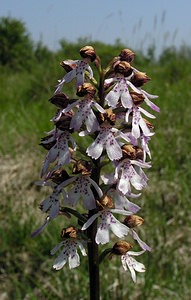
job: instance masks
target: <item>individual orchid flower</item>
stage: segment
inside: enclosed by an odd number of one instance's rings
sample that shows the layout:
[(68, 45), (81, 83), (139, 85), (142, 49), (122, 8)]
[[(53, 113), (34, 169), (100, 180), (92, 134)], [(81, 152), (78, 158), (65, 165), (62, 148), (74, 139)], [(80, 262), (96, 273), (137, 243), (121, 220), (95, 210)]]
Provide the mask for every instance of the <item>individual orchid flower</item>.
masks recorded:
[(95, 115), (92, 109), (92, 107), (95, 107), (99, 112), (104, 113), (105, 111), (100, 105), (93, 100), (91, 99), (86, 98), (82, 100), (79, 100), (70, 105), (69, 104), (65, 110), (64, 108), (64, 112), (66, 112), (77, 106), (78, 108), (71, 120), (70, 127), (70, 128), (76, 130), (74, 131), (78, 131), (82, 125), (82, 124), (85, 120), (86, 128), (89, 133), (97, 131), (99, 128), (99, 124)]
[[(51, 255), (53, 255), (62, 247), (63, 249), (55, 260), (53, 266), (54, 270), (60, 270), (67, 262), (68, 260), (69, 265), (69, 269), (77, 268), (80, 264), (80, 257), (77, 251), (78, 247), (79, 248), (83, 256), (87, 256), (84, 245), (84, 241), (78, 238), (76, 232), (77, 232), (73, 226), (63, 229), (64, 233), (64, 235), (62, 232), (62, 237), (65, 239), (62, 241), (51, 250)], [(64, 238), (66, 234), (67, 238)]]
[(153, 119), (156, 117), (145, 110), (141, 107), (135, 105), (127, 111), (125, 119), (127, 123), (129, 120), (129, 116), (132, 112), (132, 128), (131, 132), (134, 137), (138, 139), (140, 137), (141, 133), (141, 131), (143, 132), (144, 136), (149, 136), (153, 135), (144, 119), (142, 118), (141, 113), (142, 113), (148, 117)]
[(94, 77), (93, 76), (93, 72), (89, 64), (84, 61), (80, 60), (66, 60), (68, 61), (64, 61), (65, 65), (71, 66), (72, 68), (72, 70), (67, 73), (62, 79), (58, 80), (59, 84), (58, 84), (56, 89), (54, 93), (56, 94), (61, 92), (63, 87), (64, 83), (68, 83), (74, 79), (75, 77), (76, 79), (76, 88), (84, 83), (84, 76), (86, 69), (88, 70), (90, 74), (90, 78)]
[[(109, 231), (111, 230), (114, 234), (120, 238), (121, 238), (128, 234), (129, 230), (128, 227), (123, 224), (114, 217), (112, 213), (115, 213), (123, 215), (130, 215), (133, 213), (132, 212), (120, 209), (112, 209), (110, 205), (104, 205), (104, 208), (102, 204), (101, 203), (102, 209), (89, 218), (86, 223), (82, 226), (81, 230), (86, 230), (99, 216), (101, 220), (98, 226), (97, 232), (96, 235), (95, 240), (97, 244), (105, 244), (109, 242)], [(111, 198), (107, 196), (103, 196), (100, 200), (100, 201), (106, 198), (107, 199), (111, 200)]]
[(42, 201), (40, 205), (40, 209), (44, 212), (49, 212), (49, 216), (52, 220), (54, 218), (58, 215), (60, 208), (60, 197), (62, 190), (59, 186), (56, 186), (53, 191), (52, 194)]
[(140, 93), (140, 91), (127, 79), (129, 78), (119, 77), (117, 78), (110, 78), (105, 80), (106, 85), (107, 84), (111, 84), (112, 82), (116, 82), (116, 83), (112, 90), (106, 95), (105, 99), (110, 107), (115, 108), (118, 104), (120, 98), (121, 104), (124, 108), (130, 108), (134, 105), (133, 104), (132, 98), (129, 91), (129, 87), (136, 92)]
[[(115, 208), (120, 209), (124, 209), (133, 213), (139, 212), (138, 211), (142, 208), (136, 204), (132, 202), (127, 198), (128, 196), (129, 195), (123, 195), (116, 187), (116, 189), (109, 190), (107, 194), (111, 195), (114, 200), (115, 198)], [(130, 194), (129, 196), (135, 198), (139, 197), (142, 194)]]
[(88, 147), (86, 153), (94, 159), (98, 159), (101, 155), (104, 149), (106, 150), (108, 156), (111, 161), (115, 160), (119, 160), (122, 156), (122, 151), (119, 142), (116, 140), (120, 137), (127, 140), (128, 141), (130, 140), (126, 138), (121, 131), (117, 129), (112, 127), (111, 125), (106, 122), (104, 122), (104, 123), (100, 125), (100, 130), (98, 135), (94, 142)]
[(90, 178), (90, 175), (85, 175), (79, 174), (81, 175), (74, 176), (67, 180), (63, 182), (62, 187), (69, 186), (72, 182), (74, 185), (72, 189), (68, 191), (67, 197), (65, 198), (65, 202), (66, 206), (67, 204), (73, 207), (76, 206), (77, 203), (79, 199), (83, 199), (83, 207), (89, 210), (93, 209), (97, 206), (96, 205), (95, 197), (92, 191), (91, 186), (93, 186), (100, 197), (102, 197), (103, 194), (101, 189), (100, 188), (94, 180)]
[(131, 235), (133, 239), (137, 241), (141, 248), (146, 251), (151, 251), (151, 247), (148, 245), (143, 241), (141, 239), (137, 233), (134, 229), (135, 228), (143, 224), (144, 220), (143, 218), (137, 215), (131, 215), (126, 217), (123, 223), (127, 226), (128, 226), (129, 230), (129, 234)]
[[(131, 194), (131, 185), (137, 190), (142, 190), (147, 184), (147, 177), (142, 168), (150, 168), (151, 166), (149, 163), (143, 162), (136, 160), (124, 159), (118, 163), (115, 170), (114, 179), (116, 180), (118, 189), (123, 195), (130, 194)], [(138, 166), (138, 170), (137, 172), (134, 166)]]
[(74, 151), (76, 148), (76, 144), (70, 133), (66, 130), (63, 131), (56, 129), (55, 134), (41, 143), (45, 145), (49, 143), (53, 143), (54, 141), (54, 144), (50, 149), (44, 161), (41, 173), (41, 177), (43, 177), (46, 172), (48, 168), (50, 163), (54, 162), (57, 158), (57, 166), (59, 167), (69, 163), (71, 158), (70, 150), (69, 147), (69, 143), (71, 143)]
[(131, 276), (134, 282), (136, 282), (136, 272), (134, 271), (141, 272), (145, 272), (146, 270), (145, 265), (141, 263), (136, 260), (131, 256), (138, 256), (144, 253), (145, 251), (143, 250), (138, 252), (130, 251), (129, 251), (125, 254), (121, 256), (121, 259), (122, 265), (125, 271), (127, 271), (127, 267), (130, 270)]
[(145, 272), (146, 270), (144, 264), (141, 263), (135, 260), (132, 256), (138, 256), (144, 253), (145, 252), (144, 250), (137, 252), (131, 251), (132, 245), (129, 243), (125, 241), (120, 241), (116, 242), (111, 250), (109, 255), (110, 259), (114, 256), (112, 255), (120, 256), (121, 258), (122, 265), (125, 271), (127, 271), (128, 268), (130, 270), (131, 276), (134, 282), (136, 282), (136, 272), (134, 271), (141, 272)]

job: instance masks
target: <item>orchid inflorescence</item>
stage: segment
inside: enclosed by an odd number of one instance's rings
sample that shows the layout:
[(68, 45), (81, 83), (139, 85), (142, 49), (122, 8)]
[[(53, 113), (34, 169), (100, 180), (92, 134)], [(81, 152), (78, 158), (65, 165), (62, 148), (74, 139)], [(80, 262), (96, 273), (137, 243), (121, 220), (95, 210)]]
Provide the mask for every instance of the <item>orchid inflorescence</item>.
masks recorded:
[[(134, 53), (128, 49), (123, 50), (109, 62), (105, 69), (102, 69), (101, 61), (92, 46), (85, 46), (80, 50), (81, 60), (65, 60), (60, 64), (66, 72), (56, 87), (54, 94), (49, 101), (57, 107), (57, 111), (52, 120), (54, 127), (41, 141), (41, 145), (48, 151), (43, 164), (41, 175), (42, 180), (37, 184), (52, 187), (52, 193), (40, 205), (40, 209), (47, 214), (45, 221), (31, 236), (35, 236), (42, 232), (49, 223), (58, 216), (63, 216), (64, 227), (61, 236), (61, 242), (51, 250), (52, 255), (60, 249), (60, 253), (53, 264), (53, 269), (60, 270), (68, 261), (70, 269), (80, 265), (80, 257), (77, 251), (80, 249), (83, 256), (87, 256), (86, 251), (87, 244), (92, 242), (87, 233), (93, 224), (96, 224), (95, 243), (103, 245), (115, 240), (115, 236), (124, 239), (115, 242), (113, 246), (103, 251), (100, 256), (102, 260), (107, 254), (110, 259), (115, 255), (120, 256), (124, 270), (129, 268), (133, 281), (136, 281), (135, 271), (142, 272), (146, 271), (144, 265), (132, 258), (152, 249), (139, 236), (135, 228), (145, 222), (137, 213), (141, 207), (132, 201), (141, 195), (140, 191), (147, 186), (148, 179), (144, 170), (151, 167), (151, 153), (149, 149), (149, 142), (154, 133), (152, 124), (145, 117), (153, 119), (154, 115), (144, 109), (141, 105), (147, 106), (156, 112), (160, 112), (158, 106), (151, 101), (157, 97), (146, 92), (141, 87), (150, 80), (148, 76), (133, 67)], [(74, 80), (77, 99), (70, 97), (63, 92), (65, 85)], [(124, 240), (128, 234), (142, 250), (136, 252), (131, 250), (133, 246), (128, 241)], [(76, 224), (66, 226), (71, 214), (77, 218)], [(95, 71), (98, 78), (94, 77)], [(80, 210), (78, 209), (80, 201)], [(84, 208), (84, 212), (80, 213)]]

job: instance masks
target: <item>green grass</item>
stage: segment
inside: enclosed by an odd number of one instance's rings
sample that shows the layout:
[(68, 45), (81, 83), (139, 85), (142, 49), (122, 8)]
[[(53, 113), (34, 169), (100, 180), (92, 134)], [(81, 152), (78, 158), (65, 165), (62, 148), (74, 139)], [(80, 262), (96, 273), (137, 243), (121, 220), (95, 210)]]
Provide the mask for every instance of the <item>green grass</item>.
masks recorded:
[[(50, 120), (56, 110), (47, 100), (51, 97), (54, 86), (61, 73), (57, 73), (55, 66), (47, 70), (42, 66), (38, 65), (30, 75), (26, 72), (11, 73), (2, 68), (0, 75), (1, 88), (0, 97), (1, 104), (0, 151), (1, 198), (0, 225), (1, 246), (0, 251), (0, 299), (4, 294), (5, 299), (27, 300), (64, 299), (88, 300), (88, 287), (87, 258), (81, 258), (81, 267), (71, 272), (67, 267), (57, 273), (52, 270), (52, 265), (54, 258), (50, 256), (50, 250), (59, 242), (60, 228), (67, 224), (59, 217), (39, 236), (33, 240), (29, 235), (44, 220), (44, 216), (38, 209), (38, 205), (47, 194), (46, 189), (36, 187), (34, 183), (38, 179), (45, 151), (37, 145), (44, 132), (53, 128)], [(147, 91), (159, 95), (159, 99), (155, 102), (160, 106), (161, 111), (154, 122), (156, 133), (151, 142), (152, 162), (153, 167), (146, 172), (149, 178), (148, 186), (137, 201), (142, 207), (140, 214), (145, 218), (145, 224), (139, 230), (141, 236), (152, 246), (153, 250), (151, 254), (144, 254), (140, 259), (147, 266), (146, 274), (138, 274), (138, 283), (133, 285), (129, 273), (124, 273), (117, 258), (110, 261), (105, 260), (100, 266), (101, 288), (102, 300), (112, 299), (117, 300), (129, 299), (134, 300), (167, 300), (190, 299), (191, 259), (191, 219), (190, 215), (191, 205), (190, 181), (191, 177), (191, 124), (190, 120), (191, 110), (191, 76), (190, 72), (191, 62), (186, 58), (177, 55), (173, 60), (166, 59), (166, 61), (149, 63), (141, 62), (139, 68), (147, 72), (152, 79), (145, 87)]]

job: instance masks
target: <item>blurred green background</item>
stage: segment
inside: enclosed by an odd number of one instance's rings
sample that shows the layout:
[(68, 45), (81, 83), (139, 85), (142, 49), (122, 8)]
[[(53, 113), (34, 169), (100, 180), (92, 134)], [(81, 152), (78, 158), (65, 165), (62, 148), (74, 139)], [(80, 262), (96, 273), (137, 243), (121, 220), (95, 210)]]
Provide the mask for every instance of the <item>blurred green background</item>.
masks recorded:
[[(1, 38), (0, 55), (0, 112), (1, 116), (0, 137), (0, 235), (1, 239), (0, 256), (0, 300), (14, 299), (31, 300), (56, 300), (63, 299), (88, 300), (88, 287), (87, 258), (81, 258), (81, 266), (71, 271), (66, 267), (58, 272), (52, 271), (52, 264), (55, 257), (50, 257), (50, 251), (60, 240), (60, 228), (68, 225), (58, 218), (49, 225), (43, 233), (34, 239), (30, 238), (30, 233), (38, 227), (44, 220), (44, 216), (37, 207), (47, 194), (47, 191), (36, 186), (34, 182), (38, 180), (45, 151), (38, 146), (40, 138), (44, 136), (44, 132), (52, 129), (51, 119), (55, 112), (55, 107), (48, 102), (53, 93), (57, 80), (63, 76), (63, 69), (58, 65), (62, 59), (78, 59), (80, 47), (90, 44), (96, 49), (97, 53), (102, 59), (103, 67), (114, 56), (118, 55), (122, 48), (131, 48), (131, 45), (123, 45), (119, 41), (112, 45), (80, 38), (74, 44), (61, 39), (59, 50), (52, 52), (40, 42), (36, 43), (32, 41), (24, 24), (18, 20), (7, 17), (0, 19), (0, 34)], [(142, 255), (139, 260), (145, 264), (147, 269), (146, 274), (138, 274), (137, 284), (133, 284), (129, 273), (123, 271), (118, 259), (105, 260), (100, 267), (101, 287), (101, 299), (160, 300), (174, 300), (178, 299), (189, 300), (191, 292), (190, 282), (191, 278), (191, 200), (190, 184), (191, 178), (191, 60), (191, 48), (185, 44), (178, 48), (174, 47), (164, 48), (160, 55), (156, 57), (156, 45), (152, 44), (148, 49), (147, 53), (137, 52), (133, 66), (146, 73), (152, 79), (144, 88), (149, 92), (160, 96), (155, 102), (162, 109), (153, 123), (156, 133), (150, 144), (153, 168), (146, 171), (149, 178), (148, 186), (144, 191), (137, 203), (142, 207), (140, 214), (145, 220), (145, 224), (139, 230), (140, 235), (153, 249), (152, 253)], [(74, 92), (71, 84), (65, 91), (70, 95)]]

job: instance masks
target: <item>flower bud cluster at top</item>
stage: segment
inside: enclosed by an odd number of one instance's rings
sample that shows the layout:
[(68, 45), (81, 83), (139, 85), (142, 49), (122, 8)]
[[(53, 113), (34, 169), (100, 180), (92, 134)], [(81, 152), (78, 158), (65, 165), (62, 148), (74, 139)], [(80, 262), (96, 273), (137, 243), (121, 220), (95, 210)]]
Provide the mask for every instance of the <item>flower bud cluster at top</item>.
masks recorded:
[[(151, 79), (145, 74), (132, 66), (135, 55), (130, 49), (123, 49), (120, 54), (112, 59), (103, 70), (100, 59), (92, 46), (85, 46), (80, 51), (81, 59), (75, 60), (64, 60), (60, 64), (65, 71), (63, 78), (58, 81), (54, 94), (49, 101), (57, 107), (56, 115), (52, 117), (53, 129), (46, 136), (41, 139), (41, 144), (47, 151), (41, 174), (42, 180), (37, 184), (52, 187), (52, 194), (42, 201), (40, 208), (47, 216), (44, 223), (32, 235), (37, 235), (55, 218), (59, 215), (64, 215), (63, 221), (66, 226), (62, 231), (62, 241), (51, 251), (52, 255), (62, 246), (62, 251), (55, 261), (53, 268), (58, 270), (68, 261), (71, 269), (79, 265), (79, 256), (76, 249), (80, 247), (82, 255), (86, 255), (87, 229), (97, 220), (97, 232), (95, 238), (97, 244), (107, 244), (110, 240), (110, 231), (118, 238), (124, 238), (129, 234), (141, 249), (140, 253), (131, 251), (132, 245), (126, 241), (117, 241), (110, 252), (110, 258), (114, 255), (120, 255), (124, 270), (128, 266), (134, 281), (136, 280), (135, 271), (144, 272), (146, 268), (130, 256), (142, 254), (141, 253), (152, 250), (138, 235), (135, 228), (143, 223), (144, 219), (136, 214), (141, 209), (137, 203), (141, 190), (147, 186), (147, 176), (144, 170), (151, 167), (151, 153), (149, 149), (149, 142), (154, 134), (153, 126), (147, 119), (155, 119), (154, 115), (143, 107), (159, 112), (159, 107), (151, 101), (158, 96), (149, 94), (142, 87)], [(64, 93), (64, 86), (73, 80), (75, 81), (76, 97), (72, 98)], [(77, 225), (66, 224), (71, 214), (78, 218)], [(84, 214), (79, 214), (78, 207), (79, 201), (85, 210)], [(120, 220), (120, 215), (124, 216), (124, 221)], [(98, 79), (93, 76), (95, 71)], [(113, 215), (118, 213), (118, 219)], [(93, 65), (96, 71), (91, 70)]]

